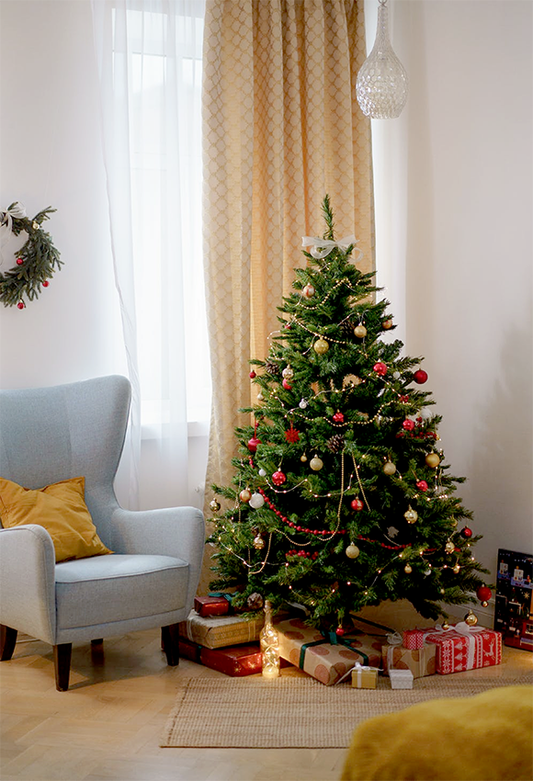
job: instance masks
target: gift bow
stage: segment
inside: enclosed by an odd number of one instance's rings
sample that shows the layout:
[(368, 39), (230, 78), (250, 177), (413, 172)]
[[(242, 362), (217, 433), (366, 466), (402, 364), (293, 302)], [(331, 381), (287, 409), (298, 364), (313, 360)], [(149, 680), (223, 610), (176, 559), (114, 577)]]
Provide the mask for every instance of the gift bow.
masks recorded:
[(310, 254), (316, 259), (321, 259), (327, 256), (335, 247), (346, 251), (351, 246), (357, 243), (356, 237), (352, 234), (341, 239), (337, 242), (317, 237), (310, 237), (306, 236), (302, 237), (302, 247), (306, 247), (311, 246)]
[(26, 217), (26, 210), (23, 204), (15, 202), (4, 211), (0, 211), (0, 247), (4, 246), (9, 240), (11, 236), (13, 219), (21, 219)]

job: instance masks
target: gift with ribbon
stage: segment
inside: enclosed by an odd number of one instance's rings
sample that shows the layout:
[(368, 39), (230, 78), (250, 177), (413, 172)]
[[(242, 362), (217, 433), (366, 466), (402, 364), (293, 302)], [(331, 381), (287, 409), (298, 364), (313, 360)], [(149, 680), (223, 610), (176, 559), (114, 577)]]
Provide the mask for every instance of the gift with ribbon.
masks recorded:
[(201, 617), (226, 615), (233, 612), (232, 607), (232, 602), (233, 594), (227, 593), (211, 593), (207, 596), (196, 596), (194, 600), (194, 609)]
[(263, 625), (263, 616), (247, 620), (240, 616), (200, 616), (193, 608), (186, 621), (179, 623), (179, 635), (193, 642), (208, 648), (215, 648), (258, 641), (260, 632)]
[(353, 668), (357, 661), (364, 666), (380, 667), (382, 641), (356, 630), (349, 630), (340, 636), (334, 631), (328, 633), (306, 625), (299, 617), (283, 620), (276, 624), (280, 642), (280, 656), (326, 685), (335, 684)]
[[(382, 661), (385, 675), (389, 675), (389, 670), (393, 669), (400, 670), (410, 670), (414, 678), (435, 674), (436, 670), (436, 659), (437, 647), (432, 644), (424, 643), (420, 648), (408, 648), (404, 646), (402, 636), (398, 633), (392, 633), (387, 635), (387, 644), (382, 647)], [(433, 627), (429, 632), (434, 632), (435, 628)]]
[[(186, 658), (232, 677), (241, 677), (261, 673), (262, 667), (261, 651), (259, 643), (238, 645), (215, 649), (210, 649), (183, 638), (179, 638), (179, 652), (181, 657)], [(289, 663), (282, 661), (282, 667)]]
[(465, 621), (445, 629), (438, 625), (432, 630), (424, 630), (426, 643), (436, 645), (436, 671), (440, 674), (448, 674), (473, 669), (497, 665), (501, 663), (502, 638), (501, 633), (482, 627), (468, 625)]

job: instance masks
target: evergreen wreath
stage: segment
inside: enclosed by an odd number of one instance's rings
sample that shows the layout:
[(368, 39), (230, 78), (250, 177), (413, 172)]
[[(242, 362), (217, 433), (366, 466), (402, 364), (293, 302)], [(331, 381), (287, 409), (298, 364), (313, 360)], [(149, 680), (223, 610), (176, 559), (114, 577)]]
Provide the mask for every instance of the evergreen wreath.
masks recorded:
[(0, 211), (0, 228), (15, 235), (25, 232), (28, 237), (21, 249), (16, 252), (16, 265), (4, 273), (0, 273), (0, 300), (6, 307), (16, 305), (20, 310), (25, 308), (24, 296), (30, 301), (38, 297), (42, 287), (47, 287), (55, 269), (59, 270), (63, 263), (60, 259), (60, 254), (53, 244), (50, 234), (41, 228), (42, 223), (56, 210), (50, 207), (42, 210), (31, 219), (26, 216), (25, 209), (19, 202), (13, 202), (6, 211)]

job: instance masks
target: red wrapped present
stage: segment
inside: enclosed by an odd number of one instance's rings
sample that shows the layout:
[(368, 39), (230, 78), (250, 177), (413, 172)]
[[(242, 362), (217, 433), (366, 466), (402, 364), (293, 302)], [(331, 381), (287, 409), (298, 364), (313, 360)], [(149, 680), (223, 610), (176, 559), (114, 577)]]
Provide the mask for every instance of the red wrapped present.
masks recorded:
[[(179, 649), (181, 656), (223, 673), (232, 677), (240, 677), (255, 674), (262, 672), (262, 661), (259, 643), (240, 645), (216, 649), (210, 649), (183, 638), (179, 638)], [(287, 662), (281, 660), (281, 667), (288, 666)]]
[(407, 630), (403, 632), (403, 639), (402, 644), (404, 648), (411, 650), (417, 650), (423, 648), (425, 641), (425, 633), (423, 629), (414, 628), (416, 629)]
[(194, 600), (194, 609), (201, 617), (227, 615), (230, 611), (231, 603), (225, 596), (197, 596)]
[(425, 630), (425, 640), (429, 643), (433, 643), (437, 646), (436, 661), (436, 671), (440, 674), (446, 674), (501, 664), (502, 634), (483, 627), (471, 627), (463, 621), (446, 630), (439, 626), (432, 630)]

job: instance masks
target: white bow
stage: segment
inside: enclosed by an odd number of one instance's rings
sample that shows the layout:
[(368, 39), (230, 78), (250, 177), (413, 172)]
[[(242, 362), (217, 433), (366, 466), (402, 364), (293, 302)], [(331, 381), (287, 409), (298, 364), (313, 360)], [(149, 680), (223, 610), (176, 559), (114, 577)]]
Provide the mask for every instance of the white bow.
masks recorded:
[(306, 236), (302, 237), (302, 247), (306, 247), (311, 246), (310, 254), (316, 259), (321, 259), (327, 256), (336, 247), (345, 251), (348, 247), (357, 243), (357, 238), (353, 234), (343, 238), (337, 242), (317, 237), (310, 237)]
[(26, 210), (23, 204), (15, 202), (6, 211), (0, 211), (0, 250), (9, 240), (12, 233), (12, 224), (13, 218), (18, 219), (26, 217)]

